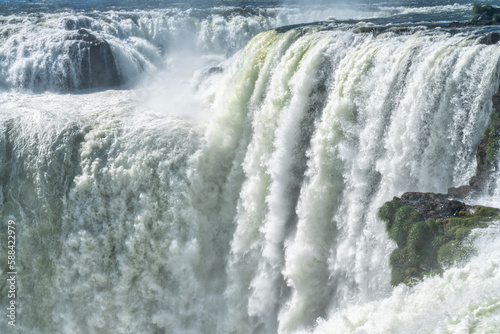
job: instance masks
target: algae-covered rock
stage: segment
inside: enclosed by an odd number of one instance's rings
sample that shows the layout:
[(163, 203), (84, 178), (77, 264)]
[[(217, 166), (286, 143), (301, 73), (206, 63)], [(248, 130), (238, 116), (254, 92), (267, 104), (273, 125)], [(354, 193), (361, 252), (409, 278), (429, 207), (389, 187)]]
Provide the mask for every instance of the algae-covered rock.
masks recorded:
[[(466, 260), (473, 252), (472, 248), (464, 241), (473, 228), (485, 228), (491, 220), (500, 219), (500, 210), (494, 208), (478, 206), (470, 206), (458, 201), (445, 199), (446, 195), (427, 193), (406, 193), (399, 198), (395, 197), (392, 201), (386, 202), (378, 211), (378, 217), (386, 223), (386, 229), (390, 238), (396, 242), (398, 248), (394, 250), (390, 257), (390, 262), (392, 273), (391, 284), (396, 285), (401, 283), (412, 284), (427, 275), (440, 273), (446, 268), (457, 262)], [(435, 200), (433, 204), (431, 198)]]
[(488, 4), (487, 5), (483, 5), (475, 3), (472, 8), (474, 15), (472, 22), (476, 22), (482, 24), (489, 24), (500, 23), (500, 8), (498, 8)]

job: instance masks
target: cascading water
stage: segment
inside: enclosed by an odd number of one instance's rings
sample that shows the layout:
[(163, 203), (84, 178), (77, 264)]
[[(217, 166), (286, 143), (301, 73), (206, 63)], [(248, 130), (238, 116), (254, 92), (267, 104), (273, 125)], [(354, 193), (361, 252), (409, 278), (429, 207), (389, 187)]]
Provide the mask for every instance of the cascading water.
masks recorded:
[[(219, 148), (231, 144), (233, 167), (242, 166), (235, 224), (228, 264), (228, 287), (226, 291), (230, 304), (230, 329), (236, 331), (246, 324), (249, 332), (262, 325), (269, 332), (288, 332), (314, 324), (317, 317), (326, 317), (329, 310), (374, 299), (388, 293), (388, 255), (392, 245), (386, 238), (383, 226), (375, 218), (376, 209), (392, 195), (411, 190), (444, 192), (450, 186), (465, 183), (474, 173), (475, 151), (491, 110), (490, 98), (498, 88), (499, 48), (477, 44), (475, 39), (460, 35), (423, 31), (401, 36), (389, 32), (376, 37), (344, 31), (317, 31), (296, 29), (280, 34), (273, 31), (259, 35), (241, 52), (234, 65), (238, 74), (228, 74), (233, 82), (222, 84), (232, 90), (220, 92), (221, 107), (216, 97), (214, 106), (219, 113), (207, 133), (208, 147)], [(217, 138), (212, 145), (212, 128), (218, 125), (214, 134)]]
[[(475, 29), (456, 31), (413, 26), (408, 29), (385, 27), (377, 33), (365, 32), (376, 26), (334, 22), (259, 32), (276, 25), (280, 14), (224, 16), (220, 13), (200, 19), (187, 10), (175, 18), (163, 12), (112, 12), (70, 16), (66, 13), (30, 15), (22, 26), (12, 15), (5, 19), (0, 46), (0, 84), (7, 92), (0, 94), (0, 217), (3, 231), (9, 219), (16, 221), (18, 286), (16, 330), (23, 333), (314, 333), (495, 332), (498, 328), (498, 228), (495, 224), (470, 238), (479, 253), (463, 266), (447, 269), (442, 277), (429, 278), (414, 287), (390, 287), (389, 254), (395, 247), (375, 213), (382, 203), (406, 191), (446, 192), (447, 187), (465, 184), (475, 172), (475, 154), (492, 110), (491, 98), (500, 86), (500, 47), (480, 44)], [(81, 67), (73, 66), (66, 52), (67, 35), (81, 29), (108, 42), (120, 77), (129, 79), (158, 69), (167, 56), (185, 46), (192, 52), (223, 61), (216, 67), (199, 70), (192, 82), (197, 115), (182, 119), (183, 111), (155, 108), (143, 103), (144, 95), (131, 87), (74, 94), (53, 93), (78, 88)], [(492, 194), (476, 200), (482, 203), (498, 202), (498, 186)], [(7, 263), (6, 243), (0, 243), (0, 263)], [(7, 285), (1, 285), (0, 302), (6, 305)], [(186, 30), (198, 37), (183, 44)], [(25, 91), (54, 91), (36, 95)], [(195, 121), (210, 118), (208, 126)]]
[[(184, 11), (176, 9), (156, 11), (128, 12), (33, 14), (23, 17), (13, 15), (2, 18), (0, 32), (2, 42), (0, 46), (0, 89), (22, 88), (38, 91), (50, 90), (55, 91), (98, 87), (115, 86), (121, 83), (128, 83), (143, 73), (153, 73), (167, 55), (183, 53), (216, 54), (226, 55), (231, 54), (243, 47), (254, 35), (277, 24), (279, 20), (273, 12), (257, 15), (220, 8), (207, 13), (193, 10)], [(102, 61), (106, 61), (117, 68), (115, 76), (120, 77), (113, 81), (95, 85), (86, 77), (101, 76), (99, 69), (92, 69)], [(101, 53), (108, 52), (104, 57)]]
[[(301, 20), (324, 17), (324, 11), (314, 10), (305, 13), (294, 10), (279, 10), (275, 8), (264, 8), (260, 9), (215, 7), (210, 10), (193, 9), (185, 10), (174, 8), (151, 11), (118, 11), (82, 13), (74, 12), (66, 12), (53, 14), (43, 13), (35, 13), (24, 16), (14, 14), (0, 18), (0, 90), (21, 88), (36, 91), (64, 91), (89, 88), (115, 86), (132, 82), (145, 73), (153, 74), (165, 58), (174, 57), (217, 55), (228, 56), (239, 50), (255, 35), (273, 27), (304, 22)], [(151, 75), (148, 79), (155, 80)]]
[(478, 251), (478, 255), (474, 257), (463, 266), (448, 269), (443, 275), (429, 278), (411, 289), (404, 285), (396, 287), (389, 298), (350, 307), (335, 313), (327, 321), (321, 320), (314, 333), (474, 333), (494, 333), (500, 330), (499, 304), (497, 290), (500, 283), (499, 258), (498, 242), (500, 237), (498, 224), (494, 224), (485, 230), (479, 231), (472, 235), (471, 242)]

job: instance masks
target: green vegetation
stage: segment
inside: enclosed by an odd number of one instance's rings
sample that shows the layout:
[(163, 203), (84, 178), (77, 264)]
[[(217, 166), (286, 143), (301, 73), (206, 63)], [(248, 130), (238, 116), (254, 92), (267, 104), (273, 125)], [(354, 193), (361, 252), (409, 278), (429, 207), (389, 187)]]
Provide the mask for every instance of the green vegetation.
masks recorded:
[(479, 21), (483, 22), (487, 22), (489, 21), (495, 23), (499, 23), (500, 21), (500, 8), (495, 7), (491, 5), (483, 5), (476, 3), (474, 3), (472, 7), (472, 11), (474, 14), (472, 21), (475, 22)]
[(484, 131), (484, 137), (487, 142), (486, 155), (487, 161), (492, 161), (495, 155), (499, 148), (500, 142), (500, 135), (497, 131), (497, 123), (499, 123), (500, 117), (500, 113), (494, 111), (490, 116), (489, 124), (488, 128)]
[(493, 15), (494, 11), (494, 7), (490, 5), (482, 5), (478, 3), (474, 3), (472, 9), (473, 13), (477, 15), (481, 15), (481, 14), (485, 13), (489, 15)]
[(487, 207), (471, 207), (472, 213), (468, 211), (461, 211), (458, 217), (434, 220), (430, 219), (424, 220), (423, 216), (412, 207), (395, 200), (384, 203), (378, 212), (378, 217), (386, 223), (386, 229), (390, 238), (396, 242), (398, 248), (393, 251), (390, 257), (390, 263), (392, 271), (391, 284), (396, 285), (400, 283), (410, 284), (410, 285), (428, 275), (440, 274), (446, 268), (458, 262), (463, 262), (473, 253), (473, 249), (463, 241), (469, 235), (471, 230), (475, 228), (485, 228), (491, 220), (500, 219), (500, 210)]

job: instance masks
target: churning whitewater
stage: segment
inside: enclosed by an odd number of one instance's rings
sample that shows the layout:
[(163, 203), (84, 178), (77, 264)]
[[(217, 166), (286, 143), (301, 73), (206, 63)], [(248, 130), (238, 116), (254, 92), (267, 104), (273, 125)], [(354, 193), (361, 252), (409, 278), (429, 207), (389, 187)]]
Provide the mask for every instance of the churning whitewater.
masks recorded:
[[(91, 15), (61, 13), (2, 17), (0, 32), (0, 200), (1, 225), (16, 221), (18, 286), (16, 330), (21, 333), (495, 333), (500, 330), (500, 235), (497, 224), (476, 232), (470, 240), (478, 252), (475, 257), (413, 287), (390, 287), (389, 255), (395, 247), (375, 213), (384, 202), (406, 191), (446, 192), (449, 187), (465, 184), (475, 174), (477, 149), (492, 110), (491, 98), (500, 86), (500, 46), (479, 44), (480, 31), (413, 26), (403, 29), (389, 27), (373, 33), (371, 24), (337, 22), (269, 29), (298, 20), (278, 11), (226, 13), (219, 9), (203, 19), (197, 11), (161, 12), (95, 12)], [(101, 81), (91, 59), (100, 56), (109, 61), (105, 78), (115, 75), (116, 82)], [(473, 202), (500, 204), (500, 186)], [(0, 262), (7, 263), (6, 243), (1, 244)], [(6, 305), (7, 285), (1, 285), (1, 305)], [(174, 90), (179, 96), (165, 97), (164, 86)], [(197, 38), (185, 38), (186, 30)]]

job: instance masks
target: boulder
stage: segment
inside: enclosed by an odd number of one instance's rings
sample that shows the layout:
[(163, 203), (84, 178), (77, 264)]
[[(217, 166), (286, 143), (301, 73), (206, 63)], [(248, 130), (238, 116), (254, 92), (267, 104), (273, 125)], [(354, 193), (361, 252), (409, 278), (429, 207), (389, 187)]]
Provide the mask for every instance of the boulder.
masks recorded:
[(500, 40), (500, 33), (494, 32), (480, 38), (479, 41), (480, 44), (491, 45), (497, 44)]
[(500, 210), (495, 208), (479, 206), (470, 206), (458, 201), (446, 199), (448, 195), (428, 193), (406, 193), (399, 198), (395, 197), (394, 200), (384, 203), (379, 209), (377, 213), (378, 218), (384, 222), (389, 238), (396, 242), (397, 248), (390, 254), (391, 278), (391, 284), (396, 285), (403, 283), (410, 285), (416, 284), (423, 277), (442, 273), (444, 269), (454, 264), (465, 261), (474, 253), (467, 238), (473, 229), (484, 228), (494, 221), (500, 219)]
[(121, 85), (122, 83), (111, 48), (108, 42), (103, 39), (97, 38), (96, 36), (85, 29), (79, 29), (76, 33), (67, 36), (67, 40), (74, 41), (69, 47), (68, 54), (74, 63), (79, 64), (81, 76), (78, 85), (68, 88), (83, 89), (102, 87), (109, 87)]
[(461, 199), (466, 197), (470, 194), (471, 190), (471, 186), (469, 185), (462, 185), (464, 186), (456, 187), (452, 187), (448, 188), (448, 195), (454, 198), (461, 198)]
[(411, 192), (408, 192), (403, 194), (400, 199), (396, 197), (393, 199), (412, 207), (420, 213), (421, 213), (424, 219), (440, 219), (454, 217), (458, 216), (460, 211), (465, 210), (466, 206), (464, 203), (456, 200), (450, 200), (448, 194)]

